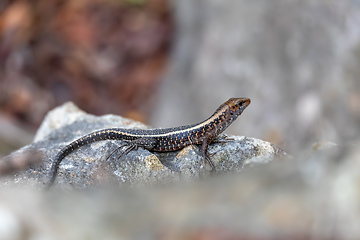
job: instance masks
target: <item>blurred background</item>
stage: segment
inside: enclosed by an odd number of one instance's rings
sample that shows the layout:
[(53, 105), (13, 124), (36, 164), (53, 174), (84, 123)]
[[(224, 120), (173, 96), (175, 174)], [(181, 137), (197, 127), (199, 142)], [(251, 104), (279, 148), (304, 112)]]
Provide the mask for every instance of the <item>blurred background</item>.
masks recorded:
[(82, 109), (96, 115), (112, 113), (138, 120), (156, 127), (166, 127), (199, 122), (209, 116), (223, 102), (232, 97), (248, 97), (252, 99), (251, 105), (227, 133), (255, 137), (269, 141), (294, 154), (310, 147), (318, 141), (331, 141), (336, 143), (351, 142), (360, 137), (360, 2), (352, 0), (339, 1), (319, 0), (226, 1), (212, 0), (207, 1), (173, 0), (66, 0), (10, 1), (2, 0), (0, 6), (0, 153), (4, 155), (31, 142), (34, 134), (49, 110), (67, 101), (72, 101)]
[(3, 155), (29, 142), (49, 110), (71, 100), (82, 109), (92, 114), (101, 115), (110, 113), (117, 114), (147, 123), (154, 106), (154, 101), (161, 78), (168, 61), (174, 31), (172, 11), (167, 0), (144, 1), (140, 0), (87, 0), (73, 1), (56, 0), (52, 1), (42, 0), (38, 1), (0, 1), (0, 121), (13, 127), (1, 129), (0, 134), (0, 143)]

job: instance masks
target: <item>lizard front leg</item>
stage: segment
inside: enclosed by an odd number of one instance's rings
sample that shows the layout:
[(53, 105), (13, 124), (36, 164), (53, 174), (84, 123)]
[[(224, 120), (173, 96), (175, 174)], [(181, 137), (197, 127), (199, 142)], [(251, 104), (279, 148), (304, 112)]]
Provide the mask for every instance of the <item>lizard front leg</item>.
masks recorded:
[(212, 136), (207, 136), (204, 140), (202, 144), (201, 151), (203, 157), (211, 166), (213, 171), (214, 169), (215, 171), (215, 166), (211, 159), (208, 157), (207, 152), (208, 146), (211, 142), (213, 138)]

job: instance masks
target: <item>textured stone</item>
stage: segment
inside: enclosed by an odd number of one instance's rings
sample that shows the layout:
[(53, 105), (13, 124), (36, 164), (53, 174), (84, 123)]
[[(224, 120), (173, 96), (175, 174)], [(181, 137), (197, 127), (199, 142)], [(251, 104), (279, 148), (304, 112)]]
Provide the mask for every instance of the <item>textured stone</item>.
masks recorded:
[[(100, 141), (82, 147), (64, 158), (59, 168), (58, 175), (54, 186), (69, 188), (79, 188), (109, 184), (133, 186), (138, 185), (196, 180), (202, 177), (211, 175), (211, 167), (202, 158), (198, 147), (189, 146), (179, 151), (163, 153), (153, 152), (140, 148), (132, 151), (118, 159), (122, 149), (117, 150), (107, 159), (113, 151), (122, 145), (122, 141)], [(41, 164), (7, 178), (4, 183), (8, 185), (15, 184), (42, 188), (49, 180), (49, 167), (55, 156), (61, 149), (72, 141), (90, 132), (101, 129), (115, 127), (147, 129), (148, 127), (142, 124), (119, 116), (109, 115), (98, 117), (85, 113), (71, 103), (67, 103), (49, 112), (36, 135), (34, 143), (21, 149), (7, 157), (4, 162), (11, 161), (22, 156), (23, 162), (25, 161), (24, 155), (34, 156), (35, 151), (42, 159)], [(276, 158), (287, 157), (286, 153), (269, 143), (258, 139), (243, 137), (222, 135), (225, 140), (221, 143), (214, 143), (209, 146), (208, 152), (216, 166), (217, 172), (241, 171), (244, 166), (265, 163)]]
[[(98, 188), (91, 191), (54, 191), (49, 192), (25, 191), (11, 191), (7, 188), (0, 191), (1, 232), (11, 239), (17, 239), (20, 233), (32, 238), (53, 239), (156, 239), (160, 236), (164, 239), (196, 239), (200, 236), (216, 239), (360, 239), (359, 225), (360, 221), (359, 203), (360, 199), (360, 172), (360, 153), (359, 142), (345, 146), (336, 146), (308, 153), (288, 161), (275, 161), (252, 168), (246, 168), (240, 173), (226, 174), (197, 181), (192, 181), (187, 184), (165, 184), (161, 186), (149, 186), (126, 188)], [(195, 150), (190, 148), (181, 153), (187, 155)], [(150, 154), (149, 159), (157, 166), (157, 162)]]

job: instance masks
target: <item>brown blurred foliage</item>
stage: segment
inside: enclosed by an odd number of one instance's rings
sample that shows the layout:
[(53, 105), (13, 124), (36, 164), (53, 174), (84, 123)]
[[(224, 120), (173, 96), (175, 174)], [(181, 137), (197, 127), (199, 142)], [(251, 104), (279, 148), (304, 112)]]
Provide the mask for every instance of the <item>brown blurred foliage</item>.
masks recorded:
[(152, 100), (166, 63), (173, 30), (170, 6), (166, 0), (67, 0), (5, 1), (0, 2), (0, 111), (36, 127), (40, 124), (46, 112), (55, 106), (69, 100), (73, 101), (84, 110), (96, 114), (115, 113), (146, 122), (148, 114), (152, 106)]

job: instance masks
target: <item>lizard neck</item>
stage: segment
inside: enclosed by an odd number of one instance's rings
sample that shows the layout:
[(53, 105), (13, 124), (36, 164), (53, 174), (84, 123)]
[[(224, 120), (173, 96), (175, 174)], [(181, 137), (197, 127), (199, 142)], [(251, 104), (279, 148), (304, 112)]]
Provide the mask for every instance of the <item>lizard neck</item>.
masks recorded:
[(223, 132), (232, 122), (236, 120), (236, 119), (241, 113), (237, 115), (231, 114), (230, 109), (228, 105), (224, 103), (207, 119), (199, 124), (199, 126), (201, 125), (203, 126), (205, 131), (208, 132), (212, 133), (213, 137)]

